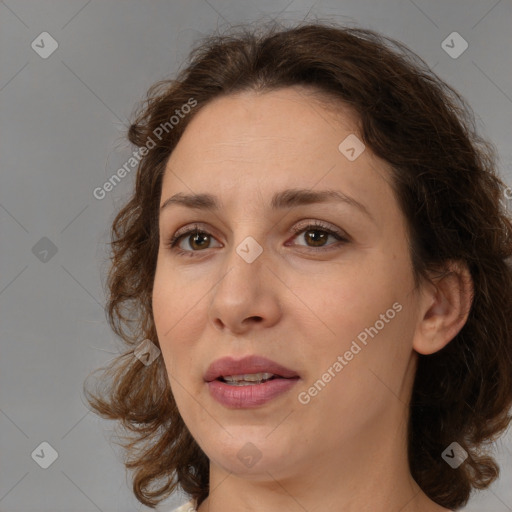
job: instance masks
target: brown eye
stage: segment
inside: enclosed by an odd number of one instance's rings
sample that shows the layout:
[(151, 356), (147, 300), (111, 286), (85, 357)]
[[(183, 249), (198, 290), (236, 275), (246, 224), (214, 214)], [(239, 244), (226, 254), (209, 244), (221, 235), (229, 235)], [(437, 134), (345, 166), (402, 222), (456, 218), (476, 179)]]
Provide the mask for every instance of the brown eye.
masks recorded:
[[(329, 237), (333, 237), (336, 240), (342, 242), (348, 242), (348, 239), (341, 234), (328, 227), (319, 222), (311, 224), (293, 228), (293, 230), (297, 235), (304, 234), (300, 237), (295, 237), (306, 241), (306, 247), (321, 248), (328, 245), (335, 245), (333, 244), (327, 244)], [(297, 245), (303, 245), (302, 243)]]
[[(166, 243), (166, 246), (182, 255), (192, 256), (197, 253), (209, 248), (212, 240), (217, 240), (211, 234), (195, 225), (194, 227), (184, 231), (180, 230), (173, 235)], [(349, 239), (341, 233), (319, 222), (315, 222), (302, 226), (291, 229), (298, 235), (294, 238), (301, 238), (306, 244), (295, 244), (297, 245), (320, 250), (325, 247), (335, 246), (339, 244), (334, 243), (328, 244), (329, 236), (341, 243), (348, 243)], [(186, 242), (188, 247), (184, 246), (182, 242)], [(300, 233), (303, 237), (299, 237)], [(216, 247), (221, 247), (221, 244)]]
[(172, 248), (179, 244), (182, 239), (188, 242), (189, 246), (192, 251), (199, 251), (208, 248), (210, 240), (213, 238), (212, 235), (204, 231), (197, 230), (189, 230), (179, 235), (176, 235), (171, 238), (167, 245)]
[(209, 234), (201, 232), (198, 232), (191, 235), (189, 235), (187, 240), (189, 241), (190, 247), (199, 249), (200, 250), (205, 248), (208, 244)]
[(316, 229), (312, 229), (305, 231), (305, 237), (306, 241), (312, 242), (314, 246), (320, 246), (324, 245), (327, 240), (331, 235), (324, 231)]

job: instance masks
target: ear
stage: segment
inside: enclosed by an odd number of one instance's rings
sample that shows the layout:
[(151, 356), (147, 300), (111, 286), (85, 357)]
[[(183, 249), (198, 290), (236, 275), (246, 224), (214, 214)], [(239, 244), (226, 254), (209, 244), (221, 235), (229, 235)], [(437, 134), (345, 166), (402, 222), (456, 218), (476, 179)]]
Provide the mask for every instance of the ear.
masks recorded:
[(471, 275), (466, 265), (459, 261), (448, 261), (443, 267), (443, 272), (441, 276), (431, 277), (432, 282), (426, 281), (422, 284), (421, 297), (419, 304), (419, 314), (413, 342), (413, 347), (418, 353), (426, 355), (434, 353), (440, 350), (454, 338), (466, 323), (472, 303), (474, 291)]

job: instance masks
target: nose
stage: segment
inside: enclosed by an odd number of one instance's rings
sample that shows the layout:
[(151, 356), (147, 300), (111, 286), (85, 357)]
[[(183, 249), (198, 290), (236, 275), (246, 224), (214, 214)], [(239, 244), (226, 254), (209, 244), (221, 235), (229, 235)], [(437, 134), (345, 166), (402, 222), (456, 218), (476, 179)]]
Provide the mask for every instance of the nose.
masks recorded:
[(217, 283), (213, 288), (211, 302), (209, 308), (209, 319), (216, 329), (238, 335), (242, 335), (253, 329), (263, 329), (275, 325), (279, 320), (282, 314), (279, 294), (283, 287), (282, 283), (277, 279), (272, 266), (271, 259), (264, 250), (251, 264), (238, 254), (234, 245)]

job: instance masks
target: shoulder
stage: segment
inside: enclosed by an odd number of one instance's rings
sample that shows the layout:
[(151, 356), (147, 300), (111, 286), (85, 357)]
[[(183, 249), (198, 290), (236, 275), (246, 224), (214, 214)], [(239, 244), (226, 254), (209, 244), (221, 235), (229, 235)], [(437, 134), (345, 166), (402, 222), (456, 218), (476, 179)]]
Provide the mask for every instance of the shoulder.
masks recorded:
[(194, 500), (193, 499), (177, 508), (172, 510), (171, 512), (197, 512), (195, 506)]

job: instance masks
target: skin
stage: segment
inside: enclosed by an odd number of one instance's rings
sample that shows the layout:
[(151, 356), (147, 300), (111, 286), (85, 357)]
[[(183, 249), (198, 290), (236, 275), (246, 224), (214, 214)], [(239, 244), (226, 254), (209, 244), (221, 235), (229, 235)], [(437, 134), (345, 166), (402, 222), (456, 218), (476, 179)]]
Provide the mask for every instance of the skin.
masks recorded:
[[(406, 429), (409, 399), (419, 353), (432, 354), (446, 345), (465, 324), (470, 303), (471, 283), (467, 269), (453, 261), (450, 276), (415, 290), (406, 237), (406, 222), (389, 185), (389, 166), (366, 149), (352, 162), (337, 149), (341, 141), (357, 130), (357, 118), (348, 107), (329, 108), (306, 88), (296, 86), (265, 93), (246, 92), (213, 100), (194, 116), (166, 165), (160, 204), (175, 193), (216, 193), (223, 207), (215, 213), (174, 205), (160, 211), (160, 243), (153, 295), (154, 320), (172, 390), (185, 424), (210, 460), (210, 494), (198, 511), (309, 511), (436, 512), (448, 510), (429, 500), (412, 478), (407, 463)], [(228, 409), (212, 398), (202, 376), (211, 363), (222, 356), (241, 357), (252, 354), (262, 355), (298, 372), (300, 379), (292, 390), (255, 409)], [(305, 205), (281, 211), (272, 211), (268, 202), (275, 192), (298, 187), (317, 190), (334, 189), (354, 198), (366, 207), (373, 220), (350, 205), (333, 202)], [(347, 351), (360, 332), (376, 323), (397, 302), (403, 309), (378, 332), (306, 405), (299, 402), (298, 394), (309, 389)], [(323, 244), (313, 244), (307, 230), (296, 234), (290, 228), (307, 224), (318, 220), (349, 235), (349, 242), (341, 243), (330, 235)], [(189, 253), (182, 256), (165, 244), (178, 229), (196, 224), (211, 235), (194, 243), (193, 234), (180, 239), (179, 247)], [(247, 263), (235, 250), (250, 235), (264, 250), (252, 263)], [(262, 458), (248, 469), (236, 455), (249, 442), (255, 445)]]

